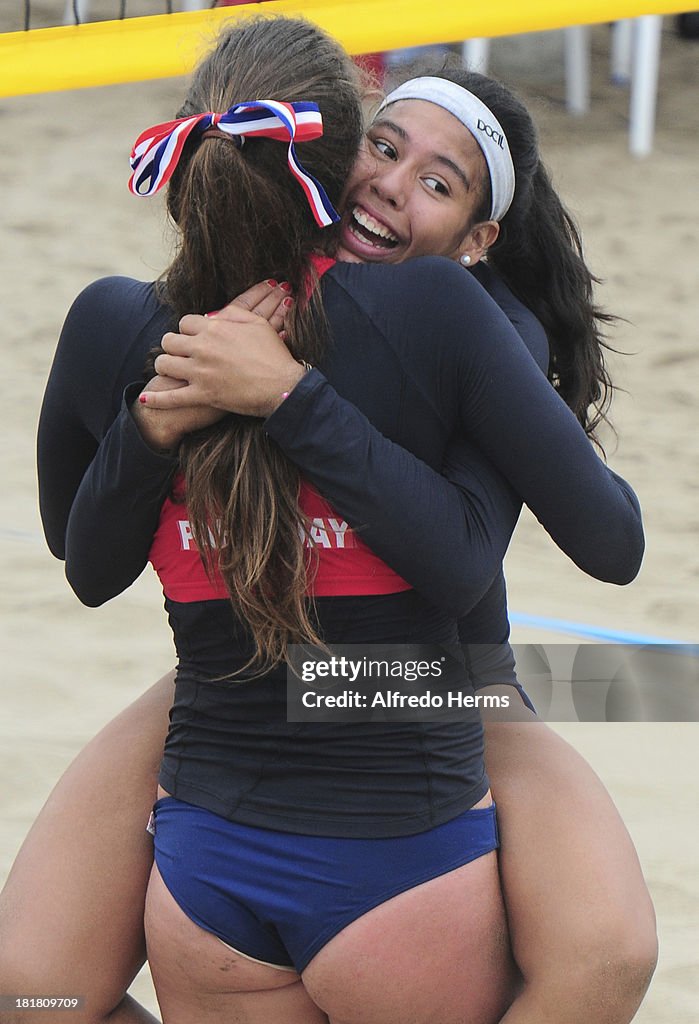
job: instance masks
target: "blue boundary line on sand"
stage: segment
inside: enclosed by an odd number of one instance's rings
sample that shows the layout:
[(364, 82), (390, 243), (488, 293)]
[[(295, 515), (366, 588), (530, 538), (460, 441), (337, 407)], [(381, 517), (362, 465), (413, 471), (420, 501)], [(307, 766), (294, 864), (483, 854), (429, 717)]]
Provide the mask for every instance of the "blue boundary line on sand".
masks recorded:
[(511, 624), (527, 627), (545, 629), (555, 632), (568, 633), (610, 643), (644, 645), (664, 645), (683, 648), (688, 653), (699, 654), (699, 645), (686, 643), (681, 641), (630, 632), (611, 630), (592, 626), (582, 623), (522, 613), (511, 612), (509, 617)]

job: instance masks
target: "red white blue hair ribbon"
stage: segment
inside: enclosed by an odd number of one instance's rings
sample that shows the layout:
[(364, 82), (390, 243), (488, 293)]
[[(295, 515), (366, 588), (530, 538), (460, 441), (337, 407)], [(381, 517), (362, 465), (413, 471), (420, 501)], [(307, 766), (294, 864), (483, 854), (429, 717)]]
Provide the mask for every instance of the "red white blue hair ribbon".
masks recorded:
[(322, 186), (301, 164), (296, 154), (294, 140), (303, 142), (318, 138), (323, 134), (322, 118), (317, 104), (310, 102), (285, 103), (272, 100), (261, 100), (236, 104), (224, 113), (207, 112), (157, 125), (145, 130), (135, 142), (130, 159), (132, 174), (129, 180), (129, 189), (136, 196), (150, 196), (168, 182), (179, 160), (188, 138), (214, 128), (235, 138), (241, 146), (246, 137), (264, 137), (288, 142), (288, 167), (303, 189), (318, 227), (324, 227), (338, 221), (339, 217)]

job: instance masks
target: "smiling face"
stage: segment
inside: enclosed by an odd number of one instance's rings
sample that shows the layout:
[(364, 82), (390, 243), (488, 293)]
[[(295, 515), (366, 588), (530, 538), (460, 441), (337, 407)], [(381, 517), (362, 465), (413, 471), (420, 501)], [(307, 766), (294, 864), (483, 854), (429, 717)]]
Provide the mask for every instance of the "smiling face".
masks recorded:
[(366, 148), (357, 163), (346, 189), (338, 258), (351, 261), (396, 263), (422, 255), (440, 255), (455, 259), (468, 252), (474, 264), (497, 236), (498, 228), (492, 221), (479, 221), (478, 216), (483, 200), (483, 183), (487, 170), (484, 157), (473, 136), (453, 115), (433, 103), (421, 100), (402, 100), (387, 106), (368, 130)]

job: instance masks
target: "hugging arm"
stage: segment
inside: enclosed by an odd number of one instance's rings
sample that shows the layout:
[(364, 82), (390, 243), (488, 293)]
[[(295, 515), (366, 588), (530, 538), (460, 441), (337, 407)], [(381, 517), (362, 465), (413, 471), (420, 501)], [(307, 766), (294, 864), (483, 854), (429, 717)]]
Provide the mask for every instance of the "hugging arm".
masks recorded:
[[(521, 506), (502, 477), (473, 446), (460, 439), (452, 444), (452, 460), (459, 470), (459, 487), (453, 487), (445, 476), (381, 434), (360, 411), (337, 396), (315, 372), (289, 398), (286, 418), (276, 417), (287, 445), (296, 433), (296, 422), (318, 390), (327, 397), (313, 408), (310, 477), (383, 559), (433, 602), (457, 615), (473, 605), (487, 588), (501, 563)], [(119, 326), (122, 336), (109, 338), (108, 352), (128, 350), (132, 357), (100, 378), (110, 390), (109, 403), (102, 394), (100, 422), (87, 422), (86, 410), (96, 405), (93, 375), (74, 354), (85, 350), (81, 340), (95, 329), (96, 306), (101, 317), (116, 305), (115, 296), (101, 288), (99, 303), (82, 300), (68, 320), (49, 382), (56, 396), (42, 417), (42, 436), (49, 440), (64, 427), (66, 381), (80, 397), (75, 409), (86, 448), (71, 455), (72, 472), (59, 491), (50, 474), (51, 459), (43, 458), (43, 494), (48, 510), (60, 505), (55, 515), (56, 553), (66, 558), (66, 575), (82, 602), (97, 606), (128, 587), (145, 567), (160, 511), (176, 467), (175, 455), (155, 449), (144, 440), (133, 409), (141, 385), (130, 385), (118, 406), (116, 397), (124, 387), (126, 371), (139, 375), (147, 350), (160, 340), (151, 329), (134, 333), (132, 323), (142, 323), (141, 293), (135, 294), (136, 306)], [(534, 320), (524, 338), (541, 350), (541, 330)], [(119, 309), (133, 307), (121, 293), (129, 283), (118, 279)], [(351, 458), (344, 441), (338, 459), (338, 439), (353, 435)], [(146, 322), (152, 328), (165, 320), (154, 320), (155, 306)], [(297, 415), (287, 432), (285, 425), (294, 407)], [(306, 394), (308, 384), (315, 384), (311, 397)]]
[[(533, 512), (559, 547), (586, 573), (606, 582), (627, 583), (638, 573), (645, 545), (639, 503), (631, 487), (599, 458), (575, 416), (551, 387), (510, 323), (478, 284), (451, 262), (429, 256), (395, 268), (382, 268), (381, 289), (369, 309), (370, 315), (392, 341), (416, 390), (427, 393), (447, 425), (476, 444)], [(449, 475), (458, 483), (458, 467), (452, 464)]]
[[(146, 565), (151, 540), (176, 467), (176, 445), (166, 439), (186, 421), (188, 430), (200, 429), (224, 415), (219, 410), (195, 409), (170, 417), (165, 430), (157, 414), (149, 419), (147, 444), (129, 409), (143, 387), (142, 382), (147, 355), (172, 325), (172, 313), (160, 303), (155, 286), (119, 276), (94, 282), (77, 297), (66, 319), (50, 373), (40, 419), (38, 437), (38, 471), (41, 514), (47, 540), (54, 555), (65, 560), (67, 578), (84, 604), (97, 605), (129, 586)], [(285, 292), (262, 281), (235, 300), (240, 306), (265, 316), (277, 329), (283, 325), (278, 311)], [(172, 380), (162, 386), (178, 386)], [(94, 518), (84, 513), (93, 508)]]
[[(267, 430), (289, 457), (353, 526), (364, 526), (363, 537), (374, 551), (425, 594), (430, 578), (443, 594), (454, 569), (462, 578), (451, 583), (457, 587), (448, 607), (457, 614), (464, 614), (481, 594), (497, 572), (519, 513), (521, 496), (560, 548), (586, 573), (606, 582), (627, 583), (637, 574), (644, 548), (640, 509), (633, 489), (598, 458), (579, 424), (527, 354), (514, 349), (518, 357), (515, 369), (499, 358), (493, 371), (470, 359), (461, 379), (467, 382), (458, 402), (465, 432), (478, 441), (480, 452), (465, 442), (452, 443), (444, 470), (453, 488), (449, 493), (440, 474), (418, 464), (415, 458), (379, 434), (356, 407), (340, 396), (317, 370), (308, 374), (267, 421)], [(382, 490), (372, 491), (373, 473), (382, 474)], [(443, 542), (435, 562), (435, 543)], [(469, 382), (476, 381), (476, 395)]]
[[(406, 372), (431, 389), (434, 402), (456, 429), (459, 425), (476, 440), (483, 454), (471, 452), (463, 464), (452, 459), (450, 474), (461, 488), (451, 487), (435, 466), (428, 466), (383, 435), (353, 403), (344, 399), (317, 369), (308, 373), (266, 422), (267, 431), (317, 487), (362, 534), (371, 547), (428, 598), (455, 614), (463, 614), (478, 600), (496, 574), (518, 515), (518, 502), (511, 489), (523, 497), (558, 544), (584, 570), (601, 579), (626, 583), (637, 572), (644, 543), (638, 506), (631, 488), (604, 467), (572, 414), (554, 392), (508, 322), (475, 281), (460, 292), (466, 275), (444, 260), (421, 260), (416, 285), (425, 285), (425, 272), (459, 275), (447, 290), (452, 300), (435, 311), (429, 303), (403, 302)], [(70, 514), (76, 525), (75, 557), (91, 576), (106, 545), (99, 532), (109, 527), (110, 517), (101, 514), (100, 463), (109, 454), (106, 446), (91, 464)], [(108, 476), (110, 510), (115, 515), (122, 501), (127, 511), (134, 478), (123, 488), (117, 472)], [(132, 581), (123, 571), (115, 582), (104, 573), (99, 579), (99, 599), (104, 601)], [(143, 566), (153, 527), (146, 522), (133, 543)], [(435, 317), (439, 317), (440, 349), (435, 352), (427, 341), (435, 331)], [(123, 411), (114, 433), (128, 428)], [(79, 588), (93, 586), (86, 577)], [(89, 544), (89, 558), (80, 555)]]
[(65, 551), (66, 577), (76, 594), (85, 605), (97, 606), (129, 587), (147, 565), (150, 547), (158, 524), (161, 507), (169, 491), (177, 463), (176, 456), (153, 450), (143, 438), (128, 406), (142, 389), (140, 383), (127, 388), (121, 409), (86, 471), (75, 496), (67, 523)]
[(360, 410), (339, 395), (318, 370), (308, 373), (266, 423), (267, 431), (305, 475), (361, 535), (371, 549), (432, 602), (458, 617), (478, 602), (500, 567), (520, 510), (520, 502), (498, 472), (466, 441), (453, 442), (460, 461), (460, 486), (454, 486), (445, 476), (381, 434)]
[[(389, 442), (372, 428), (357, 403), (362, 401), (361, 382), (349, 401), (344, 395), (344, 380), (330, 381), (316, 371), (305, 376), (267, 421), (267, 430), (285, 452), (354, 527), (363, 525), (363, 536), (376, 553), (420, 590), (426, 585), (414, 575), (422, 568), (436, 579), (432, 552), (422, 567), (414, 544), (425, 544), (425, 521), (447, 532), (452, 548), (444, 547), (444, 574), (458, 566), (463, 577), (451, 608), (461, 615), (474, 605), (472, 585), (481, 595), (483, 582), (495, 578), (523, 498), (558, 546), (586, 573), (605, 582), (629, 583), (639, 570), (645, 543), (639, 504), (631, 487), (601, 461), (579, 423), (542, 374), (545, 357), (540, 344), (531, 346), (535, 359), (508, 321), (478, 284), (448, 261), (429, 258), (392, 268), (382, 268), (381, 285), (368, 305), (370, 323), (396, 351), (395, 363), (405, 374), (401, 382), (442, 417), (444, 430), (469, 439), (450, 441), (440, 468), (460, 496), (460, 511), (452, 494), (451, 518), (435, 519), (428, 492), (414, 539), (403, 533), (406, 495), (400, 486), (400, 473), (411, 482), (409, 456), (379, 500), (371, 495), (368, 475), (383, 458)], [(342, 284), (366, 314), (366, 295), (374, 267), (353, 267), (357, 291), (352, 293), (353, 278), (344, 277)], [(480, 582), (463, 578), (472, 568), (484, 570)], [(411, 504), (413, 480), (408, 488), (407, 501)], [(480, 546), (484, 537), (493, 547)]]
[(156, 300), (151, 286), (125, 278), (111, 277), (92, 283), (75, 300), (63, 327), (47, 383), (38, 426), (37, 461), (40, 511), (45, 535), (52, 554), (65, 560), (68, 528), (75, 497), (85, 474), (120, 409), (123, 391), (127, 384), (141, 377), (147, 352), (160, 338), (169, 325), (169, 316)]
[(471, 348), (461, 350), (463, 376), (469, 381), (460, 404), (463, 429), (500, 470), (563, 551), (586, 573), (605, 582), (627, 584), (637, 575), (645, 547), (641, 513), (637, 497), (627, 482), (608, 468), (598, 456), (571, 411), (548, 384), (515, 337), (491, 347), (481, 346), (480, 356)]
[[(74, 496), (86, 467), (94, 456), (100, 442), (100, 432), (98, 408), (110, 404), (109, 387), (105, 386), (108, 374), (93, 374), (89, 344), (82, 345), (98, 327), (98, 301), (92, 302), (89, 289), (76, 299), (67, 317), (60, 337), (43, 398), (37, 434), (37, 462), (40, 512), (45, 536), (51, 552), (58, 558), (65, 559), (65, 531)], [(81, 383), (91, 381), (92, 408), (88, 409), (81, 391)]]
[[(290, 396), (303, 420), (305, 400), (312, 402), (315, 431), (312, 460), (316, 470), (304, 474), (313, 482), (320, 481), (323, 491), (353, 525), (366, 526), (360, 533), (373, 550), (433, 602), (457, 615), (475, 603), (490, 583), (504, 556), (520, 507), (510, 488), (474, 448), (468, 453), (469, 483), (457, 488), (438, 472), (379, 433), (350, 403), (336, 402), (337, 396), (317, 371), (312, 371)], [(78, 596), (86, 604), (99, 604), (125, 589), (145, 567), (161, 505), (168, 491), (176, 459), (151, 450), (140, 434), (129, 406), (140, 388), (129, 388), (123, 406), (86, 471), (73, 502), (67, 529), (66, 574)], [(336, 438), (343, 425), (357, 440), (348, 464), (336, 461)], [(329, 393), (331, 407), (323, 430), (317, 390)], [(361, 435), (337, 415), (337, 404), (362, 423)], [(354, 459), (362, 474), (355, 477)], [(285, 431), (287, 444), (292, 436)]]

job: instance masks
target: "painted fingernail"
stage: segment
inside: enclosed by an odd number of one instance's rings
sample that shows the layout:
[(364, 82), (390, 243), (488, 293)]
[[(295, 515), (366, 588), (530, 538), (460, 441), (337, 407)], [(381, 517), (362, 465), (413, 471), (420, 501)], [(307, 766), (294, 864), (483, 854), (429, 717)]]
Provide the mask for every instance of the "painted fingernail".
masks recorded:
[(277, 287), (278, 282), (276, 280), (272, 279), (268, 279), (266, 282), (267, 285), (272, 288)]
[(283, 298), (281, 305), (287, 309), (291, 308), (294, 304), (294, 300), (292, 298), (288, 297), (284, 299)]
[(288, 293), (291, 293), (292, 289), (292, 287), (289, 282), (282, 282), (279, 286), (282, 290)]
[(147, 397), (145, 393), (142, 393), (139, 397), (139, 402), (143, 403), (144, 405), (147, 401)]

